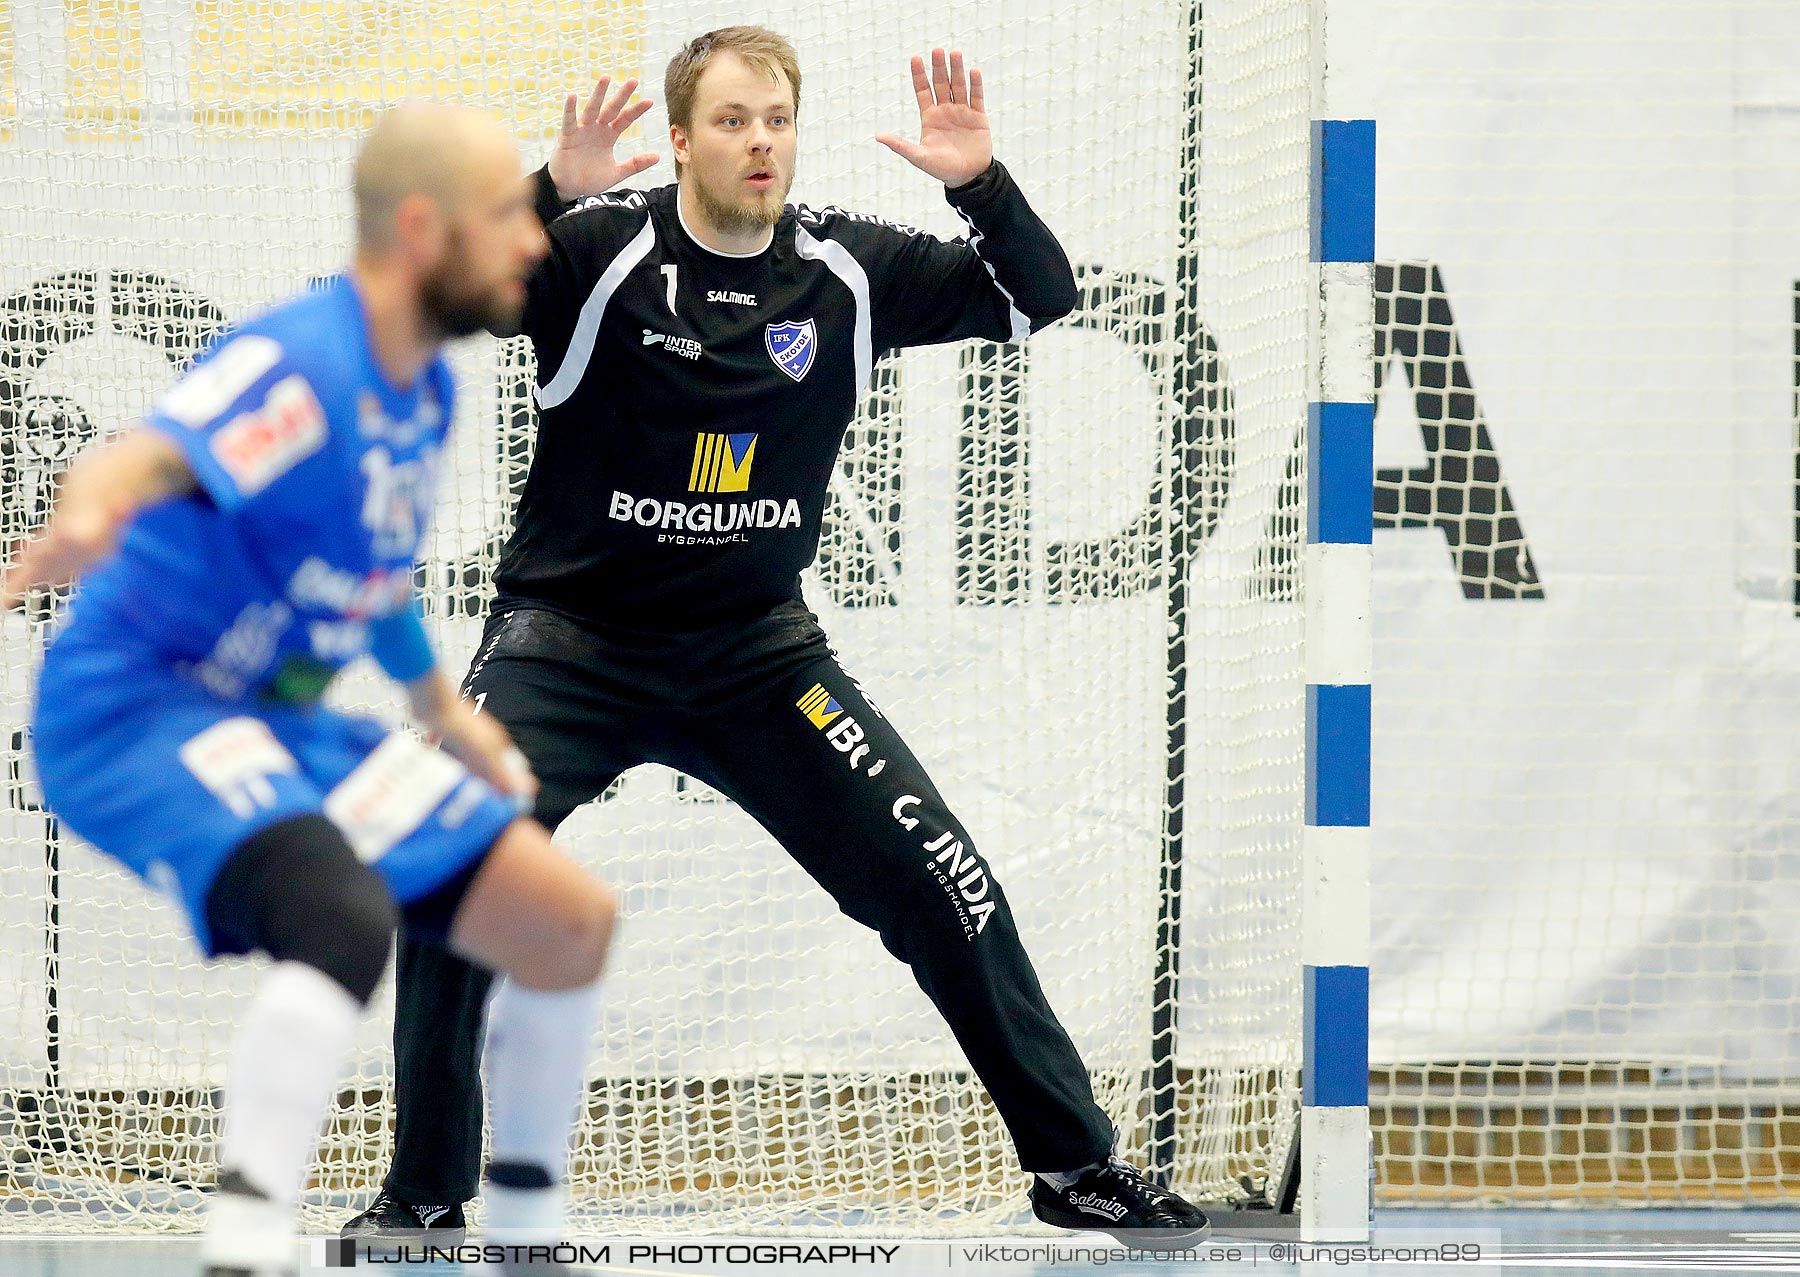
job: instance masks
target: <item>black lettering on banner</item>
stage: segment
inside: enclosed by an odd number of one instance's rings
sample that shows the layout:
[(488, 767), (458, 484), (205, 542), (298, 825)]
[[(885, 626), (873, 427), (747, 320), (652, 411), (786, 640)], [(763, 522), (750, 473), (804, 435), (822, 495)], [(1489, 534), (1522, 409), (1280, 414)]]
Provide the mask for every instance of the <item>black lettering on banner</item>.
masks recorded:
[[(1162, 282), (1152, 276), (1097, 267), (1078, 273), (1080, 304), (1067, 323), (1113, 336), (1134, 352), (1157, 392), (1157, 403), (1173, 405), (1173, 420), (1157, 422), (1158, 467), (1153, 481), (1131, 522), (1120, 532), (1091, 540), (1049, 543), (1045, 548), (1046, 598), (1053, 603), (1116, 597), (1161, 588), (1167, 543), (1165, 512), (1171, 508), (1183, 512), (1182, 537), (1190, 552), (1214, 532), (1228, 499), (1235, 465), (1235, 430), (1230, 391), (1214, 337), (1198, 317), (1194, 282), (1184, 276), (1195, 267), (1184, 259), (1180, 287), (1190, 302), (1174, 308), (1173, 363), (1170, 359), (1168, 292)], [(1175, 491), (1169, 492), (1170, 470), (1174, 473)]]
[(88, 271), (59, 273), (0, 300), (0, 543), (9, 545), (34, 532), (48, 512), (53, 480), (101, 431), (89, 407), (56, 387), (39, 384), (38, 371), (58, 349), (96, 335), (103, 315), (115, 333), (148, 344), (180, 371), (226, 326), (223, 312), (208, 300), (149, 271)]
[(1376, 391), (1379, 396), (1387, 369), (1397, 360), (1409, 383), (1427, 457), (1425, 465), (1414, 469), (1377, 469), (1375, 488), (1376, 528), (1437, 528), (1445, 537), (1464, 595), (1473, 599), (1540, 599), (1545, 596), (1524, 529), (1502, 475), (1500, 458), (1482, 416), (1438, 264), (1423, 261), (1376, 264)]
[[(1030, 431), (1022, 390), (1028, 370), (1028, 345), (975, 342), (963, 354), (963, 405), (956, 486), (957, 602), (966, 604), (1019, 603), (1035, 597), (1057, 604), (1118, 597), (1161, 587), (1166, 550), (1165, 511), (1172, 501), (1186, 516), (1185, 535), (1191, 548), (1212, 533), (1228, 499), (1235, 460), (1233, 411), (1216, 342), (1190, 305), (1175, 307), (1173, 344), (1167, 286), (1153, 276), (1088, 264), (1077, 268), (1078, 304), (1064, 325), (1111, 335), (1132, 350), (1157, 391), (1157, 403), (1172, 403), (1173, 420), (1157, 423), (1158, 468), (1132, 519), (1119, 531), (1096, 538), (1045, 543), (1041, 585), (1033, 581)], [(1180, 488), (1171, 495), (1167, 481), (1172, 468)]]
[[(957, 599), (962, 604), (1068, 602), (1125, 595), (1161, 587), (1170, 504), (1184, 511), (1190, 547), (1210, 536), (1229, 496), (1235, 460), (1233, 403), (1216, 343), (1190, 304), (1171, 306), (1166, 286), (1152, 276), (1085, 265), (1077, 269), (1079, 302), (1067, 325), (1108, 334), (1131, 348), (1175, 419), (1158, 425), (1162, 463), (1128, 524), (1105, 536), (1033, 545), (1030, 427), (1024, 396), (1030, 349), (1022, 344), (973, 343), (963, 352), (963, 404), (956, 479)], [(1377, 265), (1377, 390), (1396, 360), (1407, 380), (1428, 457), (1423, 467), (1377, 471), (1374, 522), (1381, 528), (1437, 528), (1445, 538), (1464, 594), (1471, 598), (1542, 598), (1545, 592), (1476, 397), (1440, 269), (1434, 262), (1397, 262)], [(75, 271), (45, 279), (0, 301), (0, 529), (9, 541), (30, 533), (47, 511), (50, 481), (97, 432), (85, 406), (33, 379), (54, 350), (92, 335), (102, 314), (120, 334), (146, 342), (181, 369), (226, 325), (218, 306), (158, 275), (139, 271)], [(828, 508), (816, 572), (835, 604), (848, 607), (893, 606), (902, 559), (903, 431), (898, 364), (888, 357), (877, 363), (865, 406), (847, 434)], [(417, 584), (436, 615), (481, 616), (535, 443), (534, 361), (528, 342), (516, 338), (500, 347), (496, 467), (505, 485), (501, 523), (474, 556), (421, 566)], [(1295, 451), (1249, 589), (1269, 597), (1291, 597), (1301, 529), (1300, 456)], [(1795, 608), (1800, 615), (1800, 281), (1796, 285)], [(1171, 469), (1181, 490), (1167, 491)]]
[[(1523, 527), (1502, 476), (1499, 456), (1480, 410), (1439, 266), (1429, 261), (1375, 264), (1375, 387), (1379, 397), (1393, 361), (1400, 364), (1423, 438), (1426, 463), (1414, 469), (1378, 468), (1375, 475), (1374, 525), (1377, 529), (1436, 528), (1445, 537), (1464, 597), (1474, 599), (1540, 599), (1545, 596)], [(1296, 439), (1251, 587), (1259, 597), (1294, 598), (1296, 558), (1303, 540), (1303, 438)]]

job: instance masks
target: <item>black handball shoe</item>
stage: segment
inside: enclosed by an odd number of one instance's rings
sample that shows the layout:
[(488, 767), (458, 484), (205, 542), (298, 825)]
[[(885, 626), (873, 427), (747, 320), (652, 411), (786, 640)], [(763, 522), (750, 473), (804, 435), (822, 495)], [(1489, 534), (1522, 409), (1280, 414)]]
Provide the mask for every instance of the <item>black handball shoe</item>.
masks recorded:
[(1153, 1185), (1132, 1165), (1114, 1157), (1104, 1164), (1086, 1169), (1069, 1185), (1061, 1189), (1034, 1175), (1030, 1196), (1034, 1214), (1040, 1220), (1062, 1228), (1102, 1231), (1137, 1249), (1160, 1251), (1184, 1249), (1208, 1236), (1210, 1224), (1202, 1211), (1176, 1194)]
[(340, 1231), (340, 1237), (353, 1240), (362, 1248), (372, 1248), (378, 1251), (413, 1245), (429, 1245), (447, 1248), (462, 1245), (467, 1235), (463, 1204), (425, 1205), (406, 1203), (383, 1188), (368, 1209), (349, 1220)]

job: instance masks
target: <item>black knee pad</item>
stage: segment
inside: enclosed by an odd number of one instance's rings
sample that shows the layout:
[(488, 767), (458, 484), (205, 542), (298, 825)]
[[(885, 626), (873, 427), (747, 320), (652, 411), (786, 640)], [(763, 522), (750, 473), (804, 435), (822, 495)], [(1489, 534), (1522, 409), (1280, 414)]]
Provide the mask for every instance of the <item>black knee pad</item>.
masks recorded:
[(226, 862), (207, 897), (207, 920), (219, 953), (263, 951), (275, 960), (303, 962), (332, 978), (361, 1003), (367, 1004), (385, 969), (400, 915), (384, 880), (355, 855), (336, 826), (321, 815), (303, 815), (263, 829), (240, 845)]

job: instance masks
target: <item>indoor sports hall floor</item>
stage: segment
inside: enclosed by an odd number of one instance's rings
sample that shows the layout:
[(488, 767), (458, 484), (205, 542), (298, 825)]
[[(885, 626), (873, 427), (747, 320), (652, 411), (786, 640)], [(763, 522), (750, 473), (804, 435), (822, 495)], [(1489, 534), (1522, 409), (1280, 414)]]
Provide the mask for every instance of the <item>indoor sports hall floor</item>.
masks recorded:
[[(945, 1273), (976, 1275), (1070, 1273), (1103, 1268), (1115, 1277), (1165, 1277), (1172, 1272), (1282, 1275), (1311, 1273), (1420, 1274), (1471, 1273), (1555, 1277), (1577, 1274), (1653, 1273), (1667, 1275), (1773, 1272), (1800, 1273), (1800, 1210), (1456, 1211), (1378, 1211), (1374, 1246), (1411, 1249), (1448, 1242), (1481, 1244), (1481, 1259), (1471, 1263), (1395, 1263), (1324, 1252), (1305, 1262), (1271, 1258), (1268, 1240), (1214, 1236), (1203, 1249), (1241, 1248), (1240, 1259), (1208, 1262), (1099, 1262), (1091, 1255), (1061, 1262), (982, 1260), (983, 1241), (965, 1240), (904, 1245), (889, 1262), (787, 1265), (639, 1260), (631, 1262), (615, 1249), (611, 1262), (583, 1267), (581, 1272), (666, 1277), (757, 1271), (890, 1273), (900, 1277)], [(147, 1240), (0, 1236), (0, 1277), (195, 1277), (195, 1243), (190, 1237)], [(1108, 1240), (1097, 1234), (1069, 1234), (1056, 1237), (1012, 1237), (1009, 1246), (1104, 1247)], [(477, 1265), (373, 1265), (364, 1261), (357, 1268), (393, 1273), (411, 1269), (443, 1274), (480, 1273)], [(303, 1261), (296, 1277), (340, 1271)], [(659, 1246), (705, 1239), (654, 1238)]]

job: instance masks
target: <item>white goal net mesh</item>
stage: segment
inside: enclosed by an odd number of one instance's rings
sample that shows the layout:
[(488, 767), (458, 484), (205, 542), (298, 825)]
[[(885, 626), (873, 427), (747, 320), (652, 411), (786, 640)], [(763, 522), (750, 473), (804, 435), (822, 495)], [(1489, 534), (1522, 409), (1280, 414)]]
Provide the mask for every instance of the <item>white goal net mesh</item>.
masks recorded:
[[(349, 236), (346, 162), (374, 110), (411, 93), (479, 102), (513, 123), (531, 165), (542, 161), (562, 96), (604, 71), (639, 74), (658, 98), (664, 62), (692, 34), (734, 21), (761, 20), (793, 38), (805, 71), (798, 201), (866, 209), (950, 236), (958, 227), (935, 186), (871, 140), (915, 123), (905, 58), (953, 35), (987, 76), (998, 149), (1079, 266), (1082, 304), (1074, 317), (1024, 347), (965, 344), (885, 360), (847, 442), (808, 595), (849, 668), (903, 730), (1004, 881), (1040, 974), (1133, 1158), (1161, 1156), (1179, 1187), (1217, 1197), (1279, 1169), (1293, 1121), (1300, 1028), (1294, 881), (1302, 750), (1296, 543), (1304, 478), (1290, 457), (1304, 415), (1307, 38), (1304, 0), (959, 3), (952, 15), (895, 0), (742, 6), (633, 0), (17, 1), (0, 15), (0, 459), (8, 543), (40, 521), (52, 478), (77, 450), (123, 425), (223, 325), (342, 266)], [(648, 766), (564, 826), (565, 845), (621, 889), (626, 918), (591, 1053), (591, 1089), (572, 1167), (575, 1210), (588, 1225), (649, 1229), (864, 1228), (889, 1234), (993, 1229), (1019, 1216), (1025, 1180), (982, 1088), (911, 977), (730, 803)], [(201, 964), (178, 912), (58, 826), (34, 799), (21, 736), (50, 600), (0, 622), (0, 730), (10, 795), (0, 820), (0, 1230), (184, 1229), (211, 1182), (223, 1051), (255, 968)], [(456, 458), (421, 581), (447, 668), (468, 660), (534, 432), (529, 351), (484, 339), (459, 346)], [(390, 992), (384, 990), (364, 1030), (306, 1197), (306, 1227), (324, 1231), (372, 1194), (391, 1150)], [(343, 703), (392, 711), (379, 679), (357, 673), (336, 690)], [(672, 180), (660, 107), (641, 135), (666, 156), (644, 183)]]

